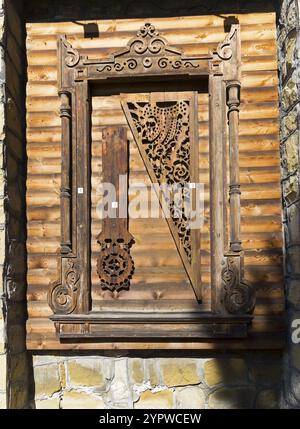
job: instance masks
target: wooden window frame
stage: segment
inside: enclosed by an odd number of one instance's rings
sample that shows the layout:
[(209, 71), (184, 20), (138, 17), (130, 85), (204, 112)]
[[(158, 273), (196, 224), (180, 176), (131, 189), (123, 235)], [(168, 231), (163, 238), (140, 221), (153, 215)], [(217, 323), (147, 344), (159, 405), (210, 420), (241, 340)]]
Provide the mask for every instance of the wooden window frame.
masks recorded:
[[(168, 45), (167, 41), (159, 35), (153, 26), (147, 23), (140, 30), (134, 38), (129, 41), (126, 47), (106, 60), (95, 60), (82, 56), (70, 44), (64, 35), (58, 38), (58, 83), (61, 102), (62, 157), (61, 178), (61, 247), (59, 259), (59, 280), (49, 285), (48, 302), (53, 311), (51, 319), (55, 324), (57, 334), (61, 342), (86, 340), (95, 342), (131, 339), (138, 341), (172, 340), (189, 341), (223, 338), (243, 338), (247, 336), (255, 303), (254, 288), (243, 280), (243, 255), (240, 236), (240, 192), (238, 131), (240, 96), (240, 78), (241, 56), (240, 29), (238, 24), (234, 24), (224, 41), (218, 45), (217, 49), (205, 55), (187, 57), (178, 49)], [(91, 97), (90, 86), (97, 83), (118, 85), (134, 78), (140, 81), (177, 79), (181, 81), (208, 78), (209, 108), (210, 219), (211, 273), (211, 312), (196, 311), (187, 313), (161, 312), (157, 313), (127, 312), (95, 312), (91, 310), (90, 253), (90, 194)]]

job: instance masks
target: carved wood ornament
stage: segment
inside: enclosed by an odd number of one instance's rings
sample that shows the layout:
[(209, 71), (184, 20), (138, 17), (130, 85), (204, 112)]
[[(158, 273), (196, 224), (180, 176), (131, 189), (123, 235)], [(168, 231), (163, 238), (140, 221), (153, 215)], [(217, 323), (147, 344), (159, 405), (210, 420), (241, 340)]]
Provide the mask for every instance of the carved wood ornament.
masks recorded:
[[(134, 263), (130, 253), (130, 248), (134, 241), (134, 239), (128, 230), (128, 219), (124, 217), (122, 219), (119, 207), (117, 207), (114, 219), (108, 218), (103, 219), (103, 227), (101, 232), (98, 236), (97, 240), (101, 248), (97, 261), (97, 270), (102, 288), (116, 291), (129, 288), (130, 280), (134, 271)], [(119, 187), (119, 174), (127, 178), (128, 160), (127, 133), (126, 128), (114, 127), (103, 129), (103, 138), (104, 144), (102, 145), (103, 181), (115, 185), (117, 201), (120, 200), (119, 196), (120, 192)], [(125, 210), (127, 213), (127, 206)]]
[[(61, 247), (59, 280), (49, 286), (48, 302), (54, 313), (51, 319), (55, 322), (59, 338), (93, 338), (99, 340), (105, 336), (105, 324), (115, 327), (115, 337), (120, 336), (119, 324), (127, 324), (126, 337), (145, 338), (169, 338), (171, 325), (176, 338), (238, 338), (246, 336), (255, 302), (254, 289), (243, 279), (243, 256), (240, 234), (240, 193), (238, 132), (240, 93), (240, 25), (232, 25), (231, 31), (216, 50), (205, 55), (187, 57), (178, 49), (169, 45), (152, 24), (146, 23), (128, 43), (126, 47), (106, 60), (94, 60), (83, 56), (61, 35), (58, 41), (58, 90), (61, 101), (62, 159), (61, 184)], [(210, 313), (198, 311), (181, 314), (172, 312), (154, 313), (101, 313), (91, 311), (90, 268), (90, 200), (90, 113), (91, 84), (99, 83), (119, 85), (133, 78), (143, 81), (171, 79), (180, 81), (193, 79), (207, 79), (209, 91), (209, 114), (211, 266), (212, 277), (211, 288), (212, 307)], [(123, 110), (149, 175), (153, 183), (182, 184), (198, 181), (197, 92), (152, 93), (147, 96), (139, 94), (125, 94), (121, 96)], [(134, 262), (129, 251), (135, 240), (129, 232), (127, 217), (103, 220), (103, 228), (97, 239), (99, 246), (97, 269), (102, 288), (116, 291), (130, 288), (130, 280), (134, 274)], [(200, 249), (200, 235), (198, 230), (189, 230), (186, 213), (177, 218), (175, 199), (170, 199), (167, 205), (171, 214), (168, 224), (197, 300), (201, 302)], [(103, 132), (103, 179), (118, 186), (118, 174), (127, 174), (128, 155), (126, 127), (107, 127)]]
[[(171, 216), (166, 216), (170, 230), (197, 299), (201, 301), (201, 282), (199, 266), (200, 262), (200, 235), (199, 230), (189, 228), (189, 218), (184, 202), (191, 198), (185, 185), (189, 183), (197, 183), (199, 179), (198, 162), (199, 156), (197, 143), (198, 139), (196, 123), (197, 117), (197, 98), (195, 93), (182, 92), (177, 94), (154, 93), (142, 100), (139, 94), (132, 96), (122, 95), (122, 107), (140, 153), (152, 182), (167, 186), (178, 185), (172, 196), (167, 195), (162, 197)], [(181, 199), (177, 194), (181, 194), (182, 204)]]

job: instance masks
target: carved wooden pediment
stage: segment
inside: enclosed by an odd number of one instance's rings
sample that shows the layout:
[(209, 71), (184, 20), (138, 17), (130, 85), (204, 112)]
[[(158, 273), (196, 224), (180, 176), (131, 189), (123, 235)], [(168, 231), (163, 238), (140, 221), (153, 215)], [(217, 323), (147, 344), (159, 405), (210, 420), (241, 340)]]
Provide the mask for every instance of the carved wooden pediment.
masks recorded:
[(231, 71), (237, 75), (238, 71), (234, 70), (235, 59), (237, 52), (233, 52), (238, 29), (238, 25), (233, 25), (223, 42), (219, 43), (215, 49), (203, 55), (186, 56), (178, 47), (173, 46), (163, 37), (159, 33), (151, 23), (145, 23), (136, 34), (136, 36), (130, 39), (124, 48), (116, 52), (110, 57), (106, 59), (92, 59), (87, 57), (81, 56), (77, 50), (69, 43), (65, 36), (60, 36), (59, 49), (65, 53), (64, 63), (61, 68), (71, 69), (75, 68), (74, 74), (71, 79), (76, 81), (89, 80), (99, 80), (120, 77), (152, 75), (200, 75), (204, 76), (213, 75), (224, 75), (224, 65), (232, 63)]
[(134, 70), (160, 70), (160, 72), (167, 70), (192, 69), (197, 69), (200, 67), (199, 63), (200, 57), (184, 57), (180, 49), (170, 46), (168, 43), (159, 33), (152, 24), (146, 23), (137, 33), (136, 37), (132, 38), (128, 43), (126, 47), (113, 55), (111, 59), (101, 62), (96, 70), (100, 73), (105, 72), (120, 72)]

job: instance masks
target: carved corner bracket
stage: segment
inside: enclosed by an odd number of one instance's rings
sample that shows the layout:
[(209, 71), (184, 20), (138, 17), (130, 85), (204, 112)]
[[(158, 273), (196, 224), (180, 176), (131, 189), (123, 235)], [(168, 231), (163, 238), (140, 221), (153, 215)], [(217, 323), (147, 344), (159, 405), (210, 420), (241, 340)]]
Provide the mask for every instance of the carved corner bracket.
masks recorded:
[(241, 255), (233, 254), (227, 254), (223, 261), (223, 266), (221, 275), (222, 281), (222, 303), (226, 312), (235, 315), (244, 315), (253, 313), (255, 305), (255, 291), (252, 285), (246, 282), (243, 277), (243, 260)]
[(49, 305), (55, 314), (69, 314), (73, 312), (77, 305), (79, 289), (78, 284), (80, 277), (80, 267), (71, 259), (62, 259), (62, 276), (61, 280), (55, 282), (50, 285), (48, 296), (48, 301)]

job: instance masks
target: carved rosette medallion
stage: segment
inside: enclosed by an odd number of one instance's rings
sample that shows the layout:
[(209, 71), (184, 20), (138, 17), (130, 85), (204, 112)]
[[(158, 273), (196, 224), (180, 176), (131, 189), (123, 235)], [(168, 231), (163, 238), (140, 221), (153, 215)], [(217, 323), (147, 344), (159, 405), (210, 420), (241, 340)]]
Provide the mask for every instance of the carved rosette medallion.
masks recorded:
[(99, 276), (102, 289), (106, 289), (112, 291), (118, 291), (123, 289), (128, 290), (130, 285), (130, 279), (132, 278), (134, 271), (134, 263), (131, 255), (130, 254), (130, 248), (133, 242), (133, 237), (128, 232), (126, 238), (108, 239), (109, 238), (104, 239), (99, 236), (98, 243), (100, 244), (101, 248), (97, 261), (97, 271)]

